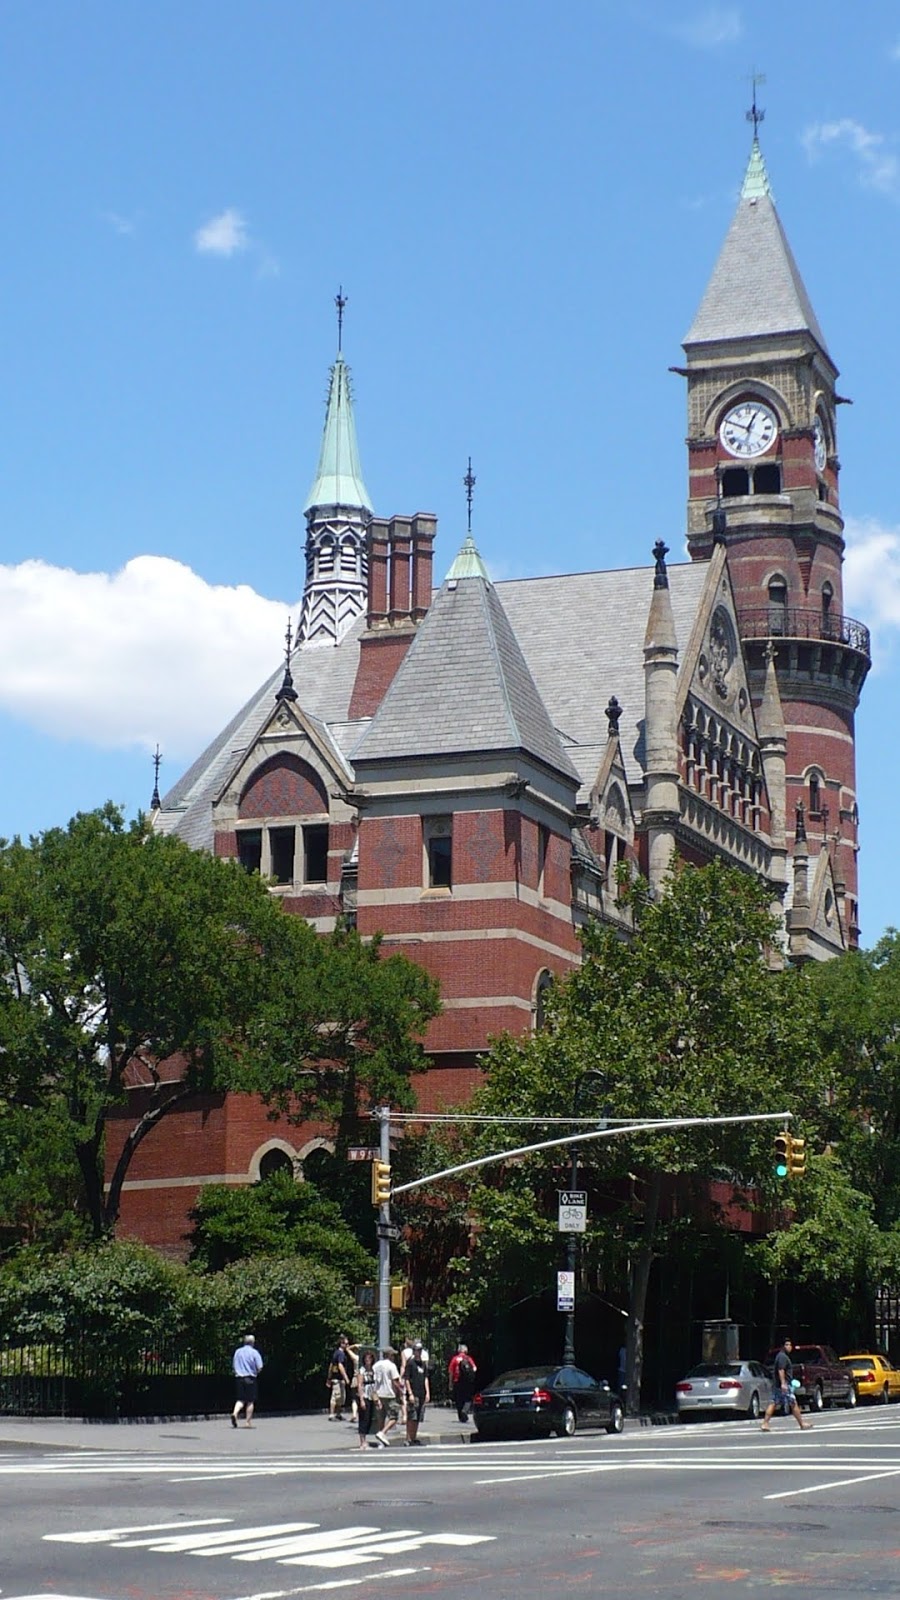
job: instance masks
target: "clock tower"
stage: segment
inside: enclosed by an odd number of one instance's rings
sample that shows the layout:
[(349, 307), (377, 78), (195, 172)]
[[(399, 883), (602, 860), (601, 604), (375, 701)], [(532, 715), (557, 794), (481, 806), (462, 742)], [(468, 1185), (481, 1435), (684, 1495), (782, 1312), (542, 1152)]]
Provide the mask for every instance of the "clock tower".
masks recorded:
[(716, 543), (725, 543), (755, 706), (762, 700), (770, 640), (785, 719), (788, 849), (805, 829), (812, 902), (805, 910), (796, 896), (787, 916), (795, 954), (808, 953), (804, 918), (816, 920), (826, 944), (848, 947), (858, 943), (857, 854), (854, 717), (871, 658), (868, 629), (844, 615), (842, 594), (843, 526), (839, 502), (838, 413), (843, 400), (836, 389), (838, 375), (779, 218), (756, 133), (759, 116), (754, 107), (754, 139), (737, 209), (701, 303), (684, 343), (688, 392), (688, 548), (693, 559), (707, 559)]

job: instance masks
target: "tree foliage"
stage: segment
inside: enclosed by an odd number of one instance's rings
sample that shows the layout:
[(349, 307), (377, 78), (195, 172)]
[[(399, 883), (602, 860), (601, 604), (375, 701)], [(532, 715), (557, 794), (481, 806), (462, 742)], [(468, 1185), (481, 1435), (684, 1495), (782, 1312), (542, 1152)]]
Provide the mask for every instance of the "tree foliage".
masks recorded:
[[(135, 822), (126, 826), (120, 811), (109, 805), (30, 840), (0, 843), (0, 1094), (12, 1106), (43, 1111), (63, 1107), (94, 1231), (100, 1237), (116, 1223), (123, 1180), (135, 1151), (160, 1120), (184, 1099), (200, 1091), (243, 1089), (256, 1092), (287, 1113), (338, 1116), (346, 1129), (363, 1108), (380, 1100), (409, 1103), (409, 1073), (422, 1063), (420, 1036), (438, 1005), (435, 985), (420, 968), (398, 956), (384, 958), (376, 942), (365, 946), (352, 932), (322, 938), (300, 917), (285, 915), (259, 878)], [(102, 1166), (104, 1137), (111, 1113), (124, 1104), (129, 1085), (144, 1090), (104, 1193)]]
[(192, 1212), (191, 1263), (204, 1272), (216, 1272), (234, 1263), (264, 1257), (291, 1257), (328, 1266), (349, 1289), (375, 1275), (375, 1264), (346, 1223), (336, 1202), (323, 1197), (312, 1182), (297, 1183), (290, 1172), (278, 1172), (252, 1186), (211, 1185), (204, 1187)]
[[(642, 881), (624, 889), (634, 912), (634, 938), (626, 944), (611, 929), (595, 923), (583, 932), (583, 964), (552, 987), (547, 1000), (548, 1027), (532, 1038), (498, 1040), (485, 1063), (487, 1079), (478, 1108), (496, 1114), (571, 1116), (579, 1085), (579, 1112), (622, 1118), (733, 1115), (785, 1110), (805, 1112), (817, 1101), (804, 974), (772, 967), (778, 932), (764, 887), (747, 875), (714, 864), (703, 869), (677, 868), (661, 898), (652, 898)], [(617, 1299), (629, 1301), (630, 1402), (637, 1403), (647, 1284), (653, 1257), (664, 1245), (663, 1178), (728, 1176), (740, 1184), (765, 1186), (773, 1130), (771, 1124), (657, 1133), (581, 1145), (581, 1169), (607, 1197), (605, 1213), (584, 1240), (583, 1261), (603, 1266), (608, 1284), (619, 1271)], [(473, 1186), (478, 1242), (460, 1292), (469, 1306), (496, 1294), (499, 1274), (512, 1301), (559, 1262), (555, 1220), (556, 1189), (569, 1186), (568, 1159), (552, 1152), (505, 1169), (501, 1191), (493, 1168)], [(475, 1142), (484, 1148), (498, 1137), (494, 1129)], [(630, 1284), (622, 1282), (624, 1262), (630, 1262)]]

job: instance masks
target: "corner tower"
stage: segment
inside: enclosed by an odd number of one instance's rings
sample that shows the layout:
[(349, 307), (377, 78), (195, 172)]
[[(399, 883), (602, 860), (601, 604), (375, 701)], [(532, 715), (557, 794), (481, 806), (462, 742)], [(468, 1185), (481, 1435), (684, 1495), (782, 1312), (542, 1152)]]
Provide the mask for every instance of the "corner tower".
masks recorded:
[(350, 371), (342, 354), (342, 323), (346, 300), (340, 289), (335, 301), (338, 313), (338, 352), (331, 371), (325, 421), (317, 473), (304, 508), (307, 523), (305, 580), (297, 643), (336, 643), (367, 606), (367, 531), (373, 509), (362, 477), (353, 411)]
[(754, 137), (737, 209), (699, 308), (684, 343), (688, 392), (688, 550), (694, 559), (708, 558), (715, 543), (725, 542), (754, 702), (758, 708), (764, 692), (768, 642), (772, 641), (786, 732), (786, 815), (793, 819), (798, 803), (805, 804), (809, 852), (830, 855), (837, 895), (822, 914), (835, 920), (835, 945), (858, 943), (857, 852), (854, 716), (870, 661), (869, 630), (844, 615), (842, 590), (843, 528), (838, 492), (837, 413), (843, 398), (835, 391), (838, 375), (778, 215), (756, 131), (761, 114), (753, 107)]

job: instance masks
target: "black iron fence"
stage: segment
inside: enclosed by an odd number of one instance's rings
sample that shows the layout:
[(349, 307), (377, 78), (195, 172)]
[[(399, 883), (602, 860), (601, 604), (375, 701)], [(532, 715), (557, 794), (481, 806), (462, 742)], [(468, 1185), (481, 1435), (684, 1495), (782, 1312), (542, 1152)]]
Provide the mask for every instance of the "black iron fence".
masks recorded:
[(741, 636), (745, 639), (789, 638), (838, 643), (848, 646), (867, 658), (871, 656), (870, 630), (864, 624), (852, 618), (820, 609), (773, 605), (758, 608), (741, 609), (738, 620)]

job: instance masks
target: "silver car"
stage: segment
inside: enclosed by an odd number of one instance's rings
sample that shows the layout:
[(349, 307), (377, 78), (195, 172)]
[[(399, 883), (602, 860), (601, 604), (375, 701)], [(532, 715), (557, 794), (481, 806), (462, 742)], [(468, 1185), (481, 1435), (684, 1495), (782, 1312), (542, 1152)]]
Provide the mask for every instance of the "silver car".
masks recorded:
[(734, 1361), (700, 1363), (675, 1386), (676, 1402), (680, 1421), (685, 1423), (692, 1414), (740, 1414), (757, 1419), (768, 1400), (771, 1384), (759, 1362)]

